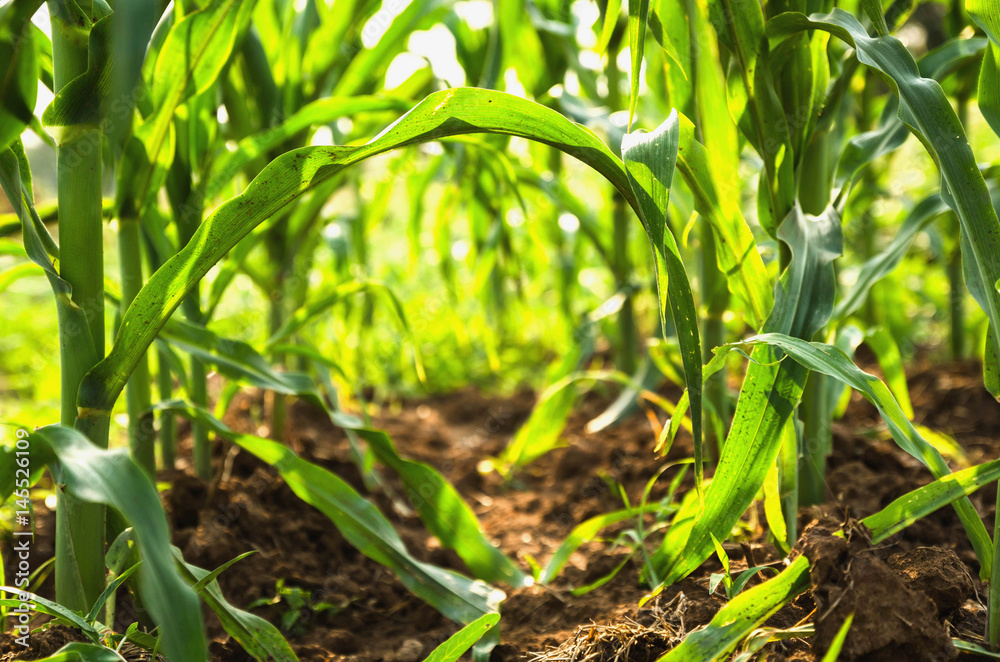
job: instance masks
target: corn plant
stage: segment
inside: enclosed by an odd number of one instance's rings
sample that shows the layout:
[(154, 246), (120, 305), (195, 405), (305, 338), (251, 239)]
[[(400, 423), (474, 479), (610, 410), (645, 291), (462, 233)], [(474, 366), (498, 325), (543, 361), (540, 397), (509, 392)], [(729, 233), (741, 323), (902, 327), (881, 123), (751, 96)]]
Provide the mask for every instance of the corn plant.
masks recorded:
[[(1000, 15), (995, 4), (968, 2), (964, 8), (986, 38), (967, 39), (960, 9), (952, 11), (952, 40), (917, 60), (892, 33), (903, 21), (909, 5), (847, 2), (609, 1), (594, 28), (607, 59), (602, 74), (607, 91), (579, 64), (554, 18), (563, 3), (539, 2), (525, 20), (522, 3), (495, 3), (497, 16), (481, 53), (464, 34), (462, 64), (480, 86), (430, 90), (419, 75), (388, 95), (378, 81), (408, 32), (441, 18), (463, 29), (446, 2), (412, 3), (395, 18), (376, 47), (336, 57), (360, 33), (376, 2), (177, 1), (161, 16), (156, 4), (50, 0), (51, 38), (30, 24), (41, 0), (14, 1), (0, 8), (0, 43), (5, 61), (0, 112), (0, 182), (13, 209), (24, 255), (49, 279), (59, 319), (62, 377), (61, 420), (31, 434), (31, 479), (15, 480), (16, 454), (2, 454), (2, 496), (24, 498), (46, 465), (57, 488), (56, 604), (38, 603), (87, 634), (92, 644), (64, 652), (98, 656), (127, 640), (176, 660), (207, 660), (200, 599), (255, 659), (296, 659), (275, 628), (225, 602), (212, 572), (189, 566), (173, 548), (155, 488), (155, 417), (160, 417), (163, 463), (174, 464), (173, 416), (191, 420), (196, 473), (211, 478), (210, 433), (274, 466), (295, 494), (327, 516), (351, 545), (394, 572), (408, 590), (465, 628), (430, 659), (454, 659), (484, 635), (472, 654), (483, 660), (496, 640), (502, 589), (553, 580), (570, 554), (608, 525), (635, 519), (633, 540), (653, 592), (690, 575), (715, 552), (762, 492), (772, 537), (786, 550), (795, 543), (798, 506), (822, 501), (832, 419), (846, 387), (874, 403), (898, 446), (925, 465), (935, 481), (863, 520), (878, 543), (941, 506), (954, 506), (991, 588), (988, 640), (1000, 644), (999, 530), (989, 533), (967, 496), (1000, 477), (997, 459), (956, 473), (913, 423), (898, 346), (866, 302), (874, 285), (898, 266), (915, 234), (940, 218), (952, 225), (947, 255), (954, 353), (964, 353), (959, 277), (985, 314), (984, 385), (1000, 397), (1000, 224), (990, 189), (965, 135), (972, 96), (992, 131), (1000, 133)], [(340, 366), (295, 336), (359, 291), (382, 291), (408, 333), (403, 306), (390, 290), (371, 280), (334, 278), (317, 291), (309, 290), (327, 200), (340, 190), (365, 190), (350, 167), (386, 153), (434, 141), (445, 141), (448, 156), (420, 173), (410, 197), (417, 208), (442, 163), (462, 179), (445, 200), (461, 199), (482, 262), (475, 283), (497, 326), (506, 301), (504, 262), (515, 260), (502, 218), (504, 199), (532, 188), (552, 204), (540, 218), (565, 262), (561, 290), (563, 318), (573, 320), (571, 255), (558, 212), (570, 210), (615, 282), (616, 296), (576, 326), (578, 344), (550, 371), (550, 390), (500, 459), (510, 473), (556, 446), (580, 380), (619, 381), (627, 394), (601, 418), (614, 419), (662, 372), (686, 387), (680, 403), (658, 402), (671, 416), (659, 439), (665, 449), (682, 426), (692, 435), (695, 488), (674, 504), (642, 504), (583, 522), (534, 578), (486, 539), (469, 505), (435, 468), (401, 456), (392, 439), (339, 408), (329, 371)], [(273, 391), (272, 436), (280, 437), (285, 396), (295, 396), (323, 411), (348, 434), (360, 469), (376, 463), (410, 490), (430, 484), (435, 498), (412, 503), (427, 530), (464, 561), (471, 577), (416, 560), (380, 510), (342, 479), (274, 440), (234, 432), (209, 411), (207, 369), (212, 366), (234, 381)], [(912, 132), (931, 156), (941, 177), (940, 189), (906, 212), (890, 245), (878, 253), (864, 236), (858, 278), (841, 289), (836, 267), (845, 254), (844, 225), (870, 198), (874, 163), (896, 150)], [(748, 588), (751, 574), (719, 576), (731, 601), (707, 627), (688, 636), (666, 659), (715, 659), (732, 651), (770, 615), (808, 587), (808, 560), (800, 555), (775, 576)], [(511, 137), (534, 142), (556, 178), (567, 154), (602, 176), (614, 191), (607, 219), (597, 219), (573, 193), (508, 156)], [(256, 348), (207, 328), (238, 272), (270, 295), (266, 341)], [(51, 236), (34, 201), (31, 168), (20, 135), (44, 125), (57, 144), (59, 242)], [(638, 219), (651, 248), (658, 337), (672, 355), (641, 359), (630, 226)], [(131, 629), (105, 640), (98, 629), (115, 588), (134, 586), (158, 626), (156, 637)], [(120, 512), (131, 526), (112, 533), (137, 545), (141, 556), (106, 584), (106, 505)], [(586, 373), (595, 327), (609, 315), (617, 319), (618, 372)], [(355, 222), (354, 260), (367, 266), (366, 231), (389, 202), (389, 180)], [(106, 212), (117, 222), (121, 283), (104, 273), (103, 224)], [(353, 115), (357, 120), (346, 144), (311, 144), (311, 129)], [(130, 451), (108, 450), (113, 411), (125, 392)], [(732, 414), (726, 370), (733, 349), (750, 358)], [(887, 381), (863, 372), (849, 357), (862, 338), (876, 351)], [(533, 100), (496, 90), (504, 62), (525, 78)], [(541, 71), (514, 51), (517, 38), (552, 61)], [(39, 121), (32, 113), (39, 79), (56, 94)], [(545, 98), (573, 72), (585, 93)], [(147, 352), (157, 342), (159, 403), (154, 403)], [(105, 300), (119, 307), (115, 333), (105, 333)], [(101, 197), (105, 170), (117, 185), (108, 211)], [(627, 43), (630, 66), (627, 77), (614, 57)], [(741, 176), (741, 158), (760, 172), (753, 182)], [(319, 378), (286, 371), (292, 357)], [(982, 58), (979, 81), (968, 84), (969, 65)], [(410, 108), (378, 133), (382, 116)], [(175, 375), (185, 384), (186, 400), (174, 399)], [(418, 213), (409, 218), (411, 240), (420, 233)], [(681, 220), (697, 228), (694, 251)], [(651, 555), (646, 540), (667, 530)], [(445, 214), (437, 249), (448, 245)], [(383, 487), (371, 471), (367, 487)], [(357, 313), (370, 325), (371, 307)]]

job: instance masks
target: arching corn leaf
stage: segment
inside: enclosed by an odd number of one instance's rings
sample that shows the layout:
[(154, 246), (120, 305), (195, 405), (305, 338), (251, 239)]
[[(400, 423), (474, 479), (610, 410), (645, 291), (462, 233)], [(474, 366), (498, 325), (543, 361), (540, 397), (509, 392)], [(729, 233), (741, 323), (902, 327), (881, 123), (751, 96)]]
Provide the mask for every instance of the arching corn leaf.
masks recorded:
[[(593, 132), (538, 104), (499, 91), (459, 88), (432, 94), (369, 143), (359, 146), (308, 147), (284, 154), (269, 165), (242, 194), (219, 206), (201, 225), (191, 241), (151, 276), (123, 317), (116, 342), (106, 358), (86, 376), (81, 386), (79, 402), (87, 416), (107, 416), (143, 352), (190, 290), (231, 249), (256, 226), (302, 195), (348, 166), (385, 151), (453, 135), (476, 133), (496, 133), (519, 136), (553, 146), (585, 162), (612, 182), (646, 224), (646, 219), (631, 187), (623, 165)], [(685, 377), (700, 388), (700, 363), (696, 369), (692, 366)], [(685, 334), (684, 355), (697, 358), (697, 347), (690, 347), (690, 334)], [(652, 240), (657, 264), (663, 263), (663, 243)], [(675, 308), (687, 308), (694, 324), (693, 306), (674, 301)], [(670, 287), (683, 288), (684, 284), (671, 280)], [(647, 234), (657, 231), (647, 227)], [(662, 224), (663, 218), (651, 222)]]
[(809, 587), (809, 561), (804, 555), (800, 556), (775, 577), (736, 596), (720, 610), (708, 625), (694, 631), (685, 638), (683, 642), (660, 658), (660, 662), (679, 662), (693, 660), (721, 660), (772, 614), (792, 600)]
[(108, 505), (119, 511), (132, 526), (143, 560), (140, 570), (140, 590), (145, 606), (157, 622), (164, 651), (171, 659), (198, 661), (206, 660), (207, 645), (198, 598), (178, 573), (170, 552), (170, 536), (166, 518), (156, 489), (145, 472), (135, 464), (124, 449), (106, 450), (98, 448), (76, 430), (59, 426), (48, 426), (35, 431), (30, 438), (32, 444), (48, 445), (57, 459), (59, 468), (57, 478), (67, 491), (83, 501)]
[[(807, 375), (805, 367), (779, 362), (781, 355), (776, 349), (759, 347), (754, 349), (737, 405), (733, 421), (712, 481), (705, 495), (702, 509), (692, 527), (671, 527), (651, 561), (656, 573), (667, 584), (672, 584), (696, 569), (713, 551), (712, 535), (723, 541), (757, 495), (778, 455), (786, 422), (800, 399)], [(830, 320), (835, 288), (833, 261), (842, 253), (843, 241), (839, 214), (831, 206), (820, 216), (805, 215), (797, 207), (781, 225), (779, 235), (792, 250), (792, 261), (779, 282), (775, 295), (775, 307), (762, 328), (767, 331), (783, 333), (797, 337), (810, 338)]]
[(933, 194), (920, 202), (911, 210), (899, 228), (895, 237), (882, 251), (864, 263), (856, 279), (843, 295), (834, 310), (833, 317), (838, 320), (846, 319), (860, 308), (864, 303), (872, 286), (895, 269), (905, 256), (911, 242), (916, 235), (933, 220), (949, 210), (939, 195)]
[(426, 658), (424, 662), (455, 662), (471, 647), (496, 625), (500, 619), (500, 614), (486, 614), (463, 628), (439, 646)]
[(530, 580), (505, 554), (487, 540), (475, 515), (456, 490), (440, 473), (425, 464), (400, 458), (391, 439), (382, 431), (367, 429), (356, 429), (357, 434), (369, 444), (379, 461), (392, 469), (400, 478), (412, 505), (419, 513), (428, 530), (440, 540), (443, 547), (454, 550), (465, 563), (474, 576), (488, 582), (505, 582), (516, 588), (529, 584)]
[[(274, 625), (260, 617), (246, 611), (234, 607), (225, 599), (217, 582), (214, 578), (225, 566), (211, 572), (184, 562), (181, 552), (174, 546), (172, 551), (182, 574), (189, 583), (193, 584), (201, 597), (216, 614), (227, 633), (231, 636), (258, 662), (297, 662), (298, 658), (278, 629)], [(242, 557), (236, 557), (231, 563)]]
[(752, 233), (740, 210), (738, 191), (731, 181), (722, 180), (716, 171), (718, 159), (695, 138), (695, 126), (685, 116), (679, 115), (680, 133), (677, 157), (677, 169), (694, 195), (696, 209), (709, 223), (716, 238), (716, 253), (719, 269), (726, 275), (731, 291), (743, 301), (747, 308), (749, 325), (756, 328), (766, 319), (773, 305), (772, 287)]
[(995, 460), (943, 476), (932, 482), (900, 497), (878, 512), (863, 519), (862, 522), (872, 531), (872, 544), (877, 544), (938, 509), (970, 495), (981, 487), (1000, 479), (1000, 460)]
[(405, 110), (409, 105), (402, 99), (370, 96), (330, 97), (319, 99), (308, 104), (276, 126), (242, 139), (233, 152), (228, 152), (213, 162), (206, 178), (204, 197), (210, 201), (249, 163), (308, 127), (328, 124), (342, 117), (382, 110)]
[[(905, 451), (923, 463), (937, 479), (950, 474), (950, 470), (939, 452), (922, 438), (903, 413), (887, 386), (876, 377), (862, 371), (837, 347), (823, 343), (809, 342), (778, 333), (765, 333), (748, 339), (748, 343), (764, 343), (780, 349), (796, 362), (812, 370), (835, 378), (845, 383), (858, 391), (877, 408), (897, 444)], [(993, 560), (991, 541), (983, 523), (968, 499), (964, 498), (955, 503), (955, 508), (967, 532), (982, 567), (981, 574), (989, 578)]]
[(702, 389), (703, 380), (698, 320), (690, 283), (674, 237), (666, 223), (667, 219), (669, 193), (677, 155), (680, 129), (678, 115), (675, 110), (654, 132), (631, 132), (622, 138), (622, 154), (631, 187), (634, 192), (656, 260), (656, 278), (659, 296), (661, 323), (666, 330), (666, 313), (670, 313), (678, 340), (689, 394), (695, 451), (696, 474), (700, 480), (701, 461)]
[(410, 554), (389, 521), (377, 508), (336, 475), (301, 458), (281, 444), (254, 436), (236, 433), (206, 412), (183, 402), (172, 401), (158, 405), (156, 409), (170, 411), (196, 421), (277, 469), (295, 494), (330, 518), (347, 541), (365, 555), (392, 570), (408, 590), (452, 620), (467, 625), (486, 613), (496, 612), (505, 594), (480, 580), (472, 580), (457, 573), (416, 560)]
[(126, 662), (125, 658), (118, 654), (115, 650), (95, 644), (74, 642), (64, 646), (51, 656), (41, 658), (39, 662)]
[[(1000, 338), (1000, 292), (993, 286), (1000, 278), (1000, 224), (984, 179), (975, 159), (964, 129), (942, 88), (936, 81), (922, 77), (915, 61), (901, 41), (890, 36), (872, 38), (854, 16), (836, 7), (831, 13), (806, 16), (795, 13), (780, 14), (768, 23), (768, 35), (774, 38), (808, 29), (820, 29), (830, 32), (854, 48), (858, 60), (880, 74), (893, 88), (899, 99), (899, 117), (922, 142), (937, 164), (942, 176), (942, 198), (958, 215), (962, 230), (962, 255), (966, 283), (973, 296), (989, 318), (994, 334), (994, 345)], [(982, 17), (983, 25), (996, 43), (997, 15), (986, 10)]]

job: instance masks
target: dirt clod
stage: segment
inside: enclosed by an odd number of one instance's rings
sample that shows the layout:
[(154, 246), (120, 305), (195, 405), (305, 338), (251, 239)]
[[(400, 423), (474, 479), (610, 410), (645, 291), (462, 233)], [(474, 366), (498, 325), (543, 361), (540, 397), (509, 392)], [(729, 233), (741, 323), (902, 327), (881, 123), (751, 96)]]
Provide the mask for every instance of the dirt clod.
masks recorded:
[(937, 607), (925, 594), (908, 588), (903, 579), (875, 554), (864, 535), (864, 529), (855, 529), (848, 533), (850, 540), (835, 536), (828, 523), (816, 522), (803, 532), (802, 550), (812, 563), (811, 578), (816, 612), (813, 651), (818, 658), (825, 653), (847, 617), (854, 614), (853, 624), (838, 659), (848, 662), (886, 662), (904, 660), (915, 662), (940, 662), (954, 659), (957, 655), (947, 631), (937, 616)]
[(44, 658), (53, 654), (68, 643), (79, 641), (86, 641), (85, 637), (77, 630), (60, 625), (56, 625), (40, 631), (32, 631), (28, 636), (29, 645), (26, 649), (14, 640), (6, 639), (0, 643), (0, 662), (7, 662), (13, 660), (35, 660)]
[(970, 573), (965, 565), (953, 551), (939, 548), (921, 547), (910, 551), (892, 555), (888, 560), (889, 566), (901, 577), (908, 588), (923, 593), (932, 600), (937, 607), (939, 616), (946, 618), (952, 614), (974, 595), (974, 587)]

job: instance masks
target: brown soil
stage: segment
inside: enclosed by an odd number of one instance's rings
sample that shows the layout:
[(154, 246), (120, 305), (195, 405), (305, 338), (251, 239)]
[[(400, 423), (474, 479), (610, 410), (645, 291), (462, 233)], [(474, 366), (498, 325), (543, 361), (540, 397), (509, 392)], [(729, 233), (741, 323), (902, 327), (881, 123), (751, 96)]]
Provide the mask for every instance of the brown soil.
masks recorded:
[[(828, 504), (800, 512), (801, 549), (815, 564), (812, 590), (770, 618), (768, 626), (785, 627), (813, 621), (816, 636), (767, 645), (766, 660), (811, 660), (821, 656), (849, 612), (856, 618), (840, 660), (949, 660), (956, 656), (950, 637), (979, 637), (984, 628), (984, 593), (973, 552), (952, 509), (942, 509), (879, 546), (869, 546), (863, 529), (851, 526), (848, 540), (830, 536), (836, 528), (872, 513), (931, 478), (923, 467), (892, 444), (873, 407), (855, 395), (846, 417), (835, 425), (835, 454), (830, 460)], [(219, 581), (228, 600), (239, 607), (275, 598), (277, 583), (310, 592), (310, 603), (293, 619), (287, 600), (255, 607), (254, 612), (280, 624), (303, 662), (342, 660), (417, 662), (458, 628), (407, 592), (393, 575), (352, 548), (322, 514), (301, 502), (272, 470), (247, 454), (216, 445), (216, 478), (207, 485), (193, 477), (188, 467), (160, 476), (174, 484), (164, 497), (175, 540), (189, 562), (211, 569), (246, 551), (258, 551), (223, 573)], [(637, 503), (645, 483), (665, 462), (652, 453), (656, 435), (641, 413), (599, 434), (587, 435), (583, 427), (609, 403), (608, 397), (591, 396), (577, 409), (563, 438), (569, 445), (536, 461), (509, 483), (476, 468), (483, 459), (497, 455), (530, 412), (535, 398), (529, 391), (500, 399), (469, 391), (408, 401), (384, 408), (374, 424), (390, 433), (402, 455), (432, 464), (456, 486), (478, 516), (488, 537), (527, 569), (531, 560), (544, 565), (575, 524), (622, 506), (616, 483)], [(494, 650), (494, 660), (521, 660), (583, 640), (605, 644), (596, 660), (611, 659), (628, 644), (627, 660), (655, 659), (686, 632), (709, 621), (726, 600), (707, 591), (708, 575), (721, 569), (714, 559), (641, 609), (636, 605), (648, 590), (638, 582), (640, 563), (633, 557), (612, 582), (576, 598), (568, 590), (596, 581), (618, 565), (626, 552), (604, 540), (583, 545), (552, 586), (510, 589), (502, 608), (502, 644)], [(1000, 448), (1000, 406), (984, 391), (976, 364), (963, 364), (914, 370), (910, 383), (918, 423), (955, 435), (972, 464), (996, 457)], [(347, 439), (320, 414), (298, 403), (290, 410), (285, 437), (294, 451), (337, 474), (364, 493), (362, 479), (351, 460)], [(464, 572), (462, 560), (429, 537), (416, 515), (400, 512), (382, 492), (372, 496), (417, 558)], [(780, 561), (781, 555), (767, 540), (766, 532), (751, 517), (743, 545), (726, 545), (735, 570), (754, 564)], [(263, 395), (240, 396), (226, 418), (236, 430), (259, 433)], [(245, 661), (247, 656), (209, 615), (214, 661)], [(975, 493), (972, 500), (991, 530), (995, 487)], [(690, 439), (681, 435), (666, 461), (690, 457)], [(38, 507), (42, 543), (51, 533), (51, 516)], [(651, 498), (663, 498), (675, 468), (659, 479)], [(0, 660), (34, 658), (10, 656), (7, 639), (0, 639)], [(388, 484), (402, 495), (400, 485), (385, 471)], [(604, 533), (608, 539), (629, 527), (623, 525)]]

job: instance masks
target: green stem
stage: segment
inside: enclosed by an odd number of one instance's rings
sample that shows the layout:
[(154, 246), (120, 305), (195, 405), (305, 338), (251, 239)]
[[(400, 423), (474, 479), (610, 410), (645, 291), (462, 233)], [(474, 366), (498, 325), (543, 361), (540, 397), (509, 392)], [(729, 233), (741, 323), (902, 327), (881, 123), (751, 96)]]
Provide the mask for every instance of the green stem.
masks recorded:
[[(636, 373), (640, 353), (632, 293), (628, 293), (618, 314), (618, 324), (621, 341), (621, 348), (616, 363), (624, 373), (631, 375)], [(616, 195), (613, 210), (613, 224), (614, 240), (612, 249), (618, 288), (625, 288), (631, 268), (628, 252), (629, 232), (632, 223), (629, 218), (624, 199)]]
[[(204, 480), (210, 480), (212, 475), (211, 456), (211, 446), (209, 441), (208, 430), (203, 425), (192, 423), (194, 464), (197, 475)], [(203, 409), (207, 408), (208, 403), (207, 392), (207, 382), (205, 365), (197, 358), (191, 356), (189, 377), (190, 383), (190, 396), (193, 404)]]
[[(712, 349), (725, 344), (725, 326), (723, 318), (729, 304), (729, 292), (726, 286), (724, 276), (717, 265), (715, 238), (708, 224), (701, 224), (700, 237), (702, 249), (701, 266), (702, 295), (707, 305), (707, 312), (702, 325), (702, 344), (703, 362), (707, 364), (714, 356)], [(709, 417), (714, 415), (725, 424), (729, 419), (729, 405), (726, 390), (726, 371), (720, 371), (706, 381), (704, 392), (704, 400), (707, 405), (704, 415), (705, 421), (706, 448), (711, 448), (713, 438), (720, 455), (725, 435), (716, 436)]]
[[(283, 437), (286, 417), (286, 403), (284, 394), (272, 391), (271, 432), (271, 438), (281, 441)], [(285, 317), (282, 303), (286, 280), (283, 273), (278, 279), (277, 291), (281, 294), (271, 301), (269, 327), (272, 335), (282, 327)], [(277, 366), (284, 365), (284, 356), (276, 353), (272, 358), (272, 363)]]
[[(212, 477), (211, 450), (208, 428), (192, 421), (193, 457), (196, 474), (205, 481)], [(207, 385), (207, 375), (204, 363), (193, 355), (190, 359), (189, 380), (189, 394), (193, 404), (204, 409), (208, 408)], [(186, 317), (195, 324), (202, 325), (204, 322), (200, 304), (200, 284), (196, 284), (183, 302), (182, 306)], [(184, 243), (190, 240), (201, 218), (201, 208), (189, 209), (189, 214), (182, 218), (179, 225)]]
[[(144, 352), (127, 384), (126, 398), (129, 421), (129, 438), (131, 454), (136, 463), (151, 475), (155, 476), (155, 435), (154, 416), (151, 410), (151, 394), (150, 373), (147, 355)], [(122, 294), (121, 305), (121, 312), (123, 316), (143, 285), (143, 279), (141, 261), (141, 241), (139, 221), (135, 217), (126, 218), (119, 218), (119, 247)]]
[[(813, 505), (824, 502), (826, 461), (832, 446), (831, 412), (827, 406), (825, 394), (829, 384), (829, 378), (812, 372), (808, 377), (799, 408), (799, 414), (803, 423), (801, 447), (798, 468), (798, 505)], [(829, 129), (814, 134), (804, 154), (799, 177), (798, 202), (806, 214), (820, 215), (831, 202), (831, 169), (832, 165)]]
[[(59, 264), (60, 274), (73, 288), (72, 300), (86, 315), (89, 338), (78, 329), (60, 322), (61, 379), (61, 424), (69, 426), (77, 425), (77, 393), (85, 372), (104, 355), (103, 227), (101, 189), (102, 161), (102, 133), (99, 127), (76, 126), (57, 149), (57, 185), (61, 259)], [(88, 610), (104, 589), (104, 509), (102, 505), (86, 503), (66, 493), (57, 484), (56, 565), (56, 598), (63, 606), (76, 610)], [(77, 20), (67, 14), (64, 3), (51, 2), (54, 87), (57, 92), (73, 79), (87, 71), (91, 2), (81, 0), (75, 6), (81, 10)], [(90, 440), (97, 446), (108, 447), (107, 425), (89, 431)], [(88, 361), (79, 361), (81, 355), (88, 356)]]
[[(174, 414), (162, 412), (159, 417), (159, 435), (161, 455), (161, 463), (164, 469), (174, 469), (176, 462), (176, 426)], [(172, 399), (173, 395), (173, 379), (168, 360), (164, 352), (158, 352), (157, 371), (157, 381), (160, 400), (165, 401)]]
[(820, 504), (825, 500), (826, 485), (825, 480), (826, 463), (832, 447), (832, 430), (831, 425), (832, 413), (826, 405), (825, 393), (829, 385), (829, 378), (814, 372), (809, 374), (803, 394), (800, 408), (803, 424), (803, 440), (798, 469), (799, 481), (799, 506), (806, 506)]
[[(161, 462), (164, 469), (174, 469), (176, 462), (176, 426), (174, 414), (168, 412), (160, 412), (157, 416), (159, 423), (159, 442), (161, 453)], [(163, 351), (157, 351), (157, 385), (160, 401), (167, 401), (173, 398), (173, 378), (168, 354)], [(149, 272), (153, 274), (162, 264), (164, 259), (157, 249), (157, 243), (145, 232), (145, 254), (147, 258)]]
[[(628, 252), (629, 235), (632, 224), (625, 202), (620, 195), (615, 194), (613, 210), (613, 234), (612, 257), (617, 288), (624, 289), (633, 270)], [(620, 337), (620, 349), (616, 363), (625, 374), (632, 375), (636, 373), (640, 351), (635, 317), (633, 296), (629, 291), (618, 314), (618, 326)], [(622, 75), (615, 57), (609, 57), (605, 70), (608, 81), (608, 90), (607, 101), (609, 109), (616, 110), (621, 109), (624, 101), (620, 92)], [(622, 36), (614, 35), (609, 46), (609, 53), (615, 53)]]
[(1000, 552), (1000, 489), (998, 489), (994, 517), (994, 530), (993, 534), (994, 550), (994, 562), (992, 566), (989, 587), (987, 633), (987, 640), (994, 646), (1000, 644), (1000, 608), (996, 608), (1000, 605), (1000, 562), (996, 561)]

